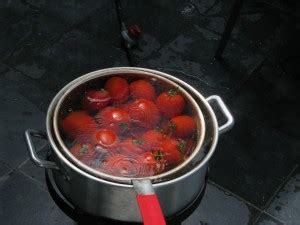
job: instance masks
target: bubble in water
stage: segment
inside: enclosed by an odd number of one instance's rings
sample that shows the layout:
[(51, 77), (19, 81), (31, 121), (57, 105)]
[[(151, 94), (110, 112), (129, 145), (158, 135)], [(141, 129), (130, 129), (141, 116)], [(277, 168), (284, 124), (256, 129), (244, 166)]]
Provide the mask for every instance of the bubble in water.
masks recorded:
[(116, 176), (129, 177), (141, 177), (152, 176), (156, 174), (158, 170), (162, 168), (162, 165), (156, 165), (158, 164), (152, 162), (148, 162), (146, 158), (140, 155), (135, 154), (131, 155), (126, 155), (118, 153), (119, 154), (113, 154), (107, 157), (102, 163), (98, 170), (105, 173)]

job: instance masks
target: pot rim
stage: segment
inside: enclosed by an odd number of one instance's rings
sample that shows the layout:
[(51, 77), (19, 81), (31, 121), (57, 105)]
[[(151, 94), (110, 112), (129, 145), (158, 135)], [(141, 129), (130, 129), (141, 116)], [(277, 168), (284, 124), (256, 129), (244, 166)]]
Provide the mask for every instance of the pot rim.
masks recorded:
[[(205, 98), (195, 89), (185, 82), (177, 78), (166, 73), (161, 72), (154, 70), (136, 67), (116, 67), (114, 68), (110, 68), (94, 71), (84, 75), (85, 76), (95, 76), (100, 73), (109, 73), (118, 72), (121, 70), (126, 70), (126, 73), (135, 72), (140, 72), (142, 71), (159, 75), (169, 79), (174, 82), (184, 86), (187, 92), (191, 91), (195, 95), (196, 95), (205, 106), (211, 117), (214, 135), (210, 148), (208, 152), (197, 166), (196, 166), (191, 170), (173, 179), (168, 180), (156, 183), (153, 183), (153, 187), (157, 187), (167, 185), (184, 179), (192, 174), (198, 170), (206, 164), (213, 154), (215, 150), (217, 144), (218, 138), (218, 125), (216, 117), (211, 107)], [(61, 98), (61, 96), (81, 79), (83, 79), (80, 77), (69, 83), (60, 90), (53, 99), (50, 104), (48, 108), (47, 114), (46, 123), (47, 136), (51, 146), (54, 151), (60, 160), (63, 162), (69, 167), (82, 175), (87, 177), (93, 180), (115, 186), (124, 187), (134, 187), (130, 184), (119, 183), (103, 179), (99, 177), (91, 175), (91, 174), (81, 169), (75, 165), (70, 160), (65, 157), (58, 147), (55, 142), (54, 137), (52, 130), (53, 113), (56, 107), (57, 103)], [(131, 178), (134, 179), (146, 179), (144, 178)]]
[(60, 129), (59, 131), (58, 119), (59, 113), (63, 104), (63, 103), (74, 90), (80, 86), (95, 79), (103, 77), (105, 78), (107, 77), (118, 76), (124, 74), (133, 74), (132, 70), (128, 71), (124, 69), (118, 69), (113, 72), (100, 72), (93, 75), (86, 74), (77, 79), (77, 82), (68, 88), (60, 98), (57, 103), (54, 110), (52, 123), (53, 125), (53, 131), (56, 140), (61, 150), (66, 156), (70, 160), (76, 165), (85, 171), (100, 178), (113, 181), (113, 182), (130, 183), (134, 180), (143, 180), (145, 179), (153, 181), (153, 183), (174, 174), (182, 169), (189, 164), (200, 151), (202, 150), (201, 147), (203, 143), (205, 135), (205, 123), (203, 114), (201, 109), (195, 100), (185, 89), (180, 86), (180, 83), (176, 83), (162, 76), (157, 75), (157, 74), (139, 70), (140, 71), (135, 71), (136, 75), (144, 76), (145, 78), (154, 79), (164, 82), (174, 87), (179, 88), (180, 93), (185, 97), (188, 102), (190, 102), (191, 106), (195, 112), (195, 116), (197, 116), (197, 124), (199, 137), (196, 145), (194, 150), (190, 156), (183, 162), (178, 165), (172, 169), (162, 173), (154, 176), (140, 177), (124, 177), (116, 176), (99, 171), (86, 165), (72, 155), (62, 139)]

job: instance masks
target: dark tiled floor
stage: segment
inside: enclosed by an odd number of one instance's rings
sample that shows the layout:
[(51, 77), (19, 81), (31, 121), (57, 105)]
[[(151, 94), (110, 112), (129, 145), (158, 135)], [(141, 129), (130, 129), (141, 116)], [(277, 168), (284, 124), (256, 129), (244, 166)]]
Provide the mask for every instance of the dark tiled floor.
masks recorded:
[[(189, 83), (206, 96), (214, 94), (221, 95), (236, 119), (236, 126), (229, 132), (221, 136), (217, 150), (211, 162), (208, 186), (202, 204), (183, 224), (300, 224), (299, 181), (300, 144), (298, 94), (299, 84), (298, 67), (300, 62), (299, 47), (299, 4), (294, 1), (266, 0), (246, 1), (229, 43), (224, 53), (224, 61), (213, 61), (213, 56), (229, 13), (233, 0), (134, 1), (122, 0), (126, 20), (130, 23), (140, 25), (143, 32), (139, 47), (133, 51), (138, 66), (157, 69), (171, 74)], [(44, 129), (46, 110), (52, 98), (58, 90), (68, 82), (85, 73), (98, 69), (117, 66), (127, 66), (128, 62), (120, 41), (119, 28), (113, 1), (75, 1), (2, 0), (0, 4), (0, 101), (1, 106), (0, 147), (0, 224), (75, 224), (57, 208), (47, 192), (44, 177), (44, 170), (33, 165), (29, 159), (22, 136), (26, 128)], [(47, 149), (43, 141), (36, 140), (40, 157), (45, 157)]]
[(0, 186), (0, 214), (1, 224), (50, 224), (74, 224), (74, 222), (63, 214), (63, 213), (55, 204), (52, 200), (48, 192), (41, 189), (37, 186), (35, 182), (17, 172), (14, 172), (9, 179)]
[(299, 176), (300, 168), (298, 167), (297, 167), (288, 180), (285, 185), (284, 185), (271, 203), (267, 210), (269, 213), (286, 222), (286, 224), (290, 225), (294, 224), (298, 224), (300, 223), (300, 219), (299, 217), (300, 211), (299, 207), (300, 203), (300, 174)]
[[(208, 184), (205, 194), (202, 201), (200, 205), (196, 210), (183, 224), (253, 224), (254, 221), (259, 212), (258, 210), (238, 199), (230, 193), (217, 187), (212, 184)], [(221, 201), (224, 204), (220, 204)]]
[[(43, 189), (47, 190), (47, 187), (45, 177), (45, 170), (34, 165), (30, 159), (28, 159), (28, 160), (19, 165), (19, 171), (26, 176), (30, 177), (31, 178), (37, 182)], [(49, 149), (47, 144), (46, 146), (42, 147), (38, 153), (38, 157), (44, 159), (47, 157), (48, 149)]]
[(57, 91), (67, 83), (79, 76), (88, 72), (103, 68), (117, 66), (127, 65), (127, 60), (124, 51), (113, 47), (107, 43), (105, 45), (101, 38), (94, 37), (88, 33), (78, 29), (75, 29), (64, 34), (58, 42), (48, 47), (37, 53), (30, 54), (30, 52), (20, 52), (14, 56), (6, 60), (5, 63), (17, 69), (44, 86), (46, 86), (51, 90)]
[(62, 21), (57, 20), (54, 16), (50, 18), (43, 14), (41, 14), (39, 10), (33, 8), (26, 4), (23, 4), (21, 0), (14, 0), (12, 1), (1, 1), (0, 5), (1, 9), (0, 18), (0, 24), (1, 28), (0, 35), (0, 46), (1, 50), (0, 55), (0, 59), (8, 57), (16, 52), (22, 51), (25, 49), (29, 49), (34, 50), (40, 48), (54, 39), (67, 28), (67, 24)]
[(299, 143), (294, 143), (291, 138), (282, 134), (276, 130), (269, 128), (263, 124), (257, 124), (257, 121), (234, 113), (236, 120), (236, 124), (233, 130), (227, 134), (225, 134), (221, 137), (218, 145), (219, 147), (214, 156), (211, 162), (212, 169), (209, 177), (216, 182), (221, 184), (256, 205), (263, 208), (265, 204), (270, 198), (277, 188), (285, 179), (298, 161), (297, 154), (299, 147)]
[(264, 213), (264, 214), (261, 215), (259, 219), (256, 223), (256, 224), (261, 225), (275, 225), (286, 224), (283, 222), (279, 221), (279, 220), (272, 217)]
[(88, 0), (87, 2), (75, 1), (68, 1), (68, 2), (56, 0), (46, 0), (42, 1), (38, 0), (24, 0), (25, 3), (49, 16), (58, 18), (60, 21), (64, 21), (70, 24), (75, 24), (81, 22), (88, 17), (94, 12), (98, 9), (101, 9), (111, 11), (111, 1), (107, 0), (96, 1)]
[(13, 170), (7, 165), (3, 162), (0, 161), (0, 182), (5, 179), (5, 175), (6, 175), (11, 171)]
[[(18, 93), (25, 85), (24, 80), (20, 81), (19, 78), (19, 74), (14, 71), (8, 70), (1, 74), (0, 81), (1, 88), (0, 93), (1, 96), (0, 100), (2, 108), (0, 112), (1, 121), (0, 134), (1, 139), (0, 146), (0, 159), (13, 168), (14, 168), (24, 161), (28, 156), (26, 149), (24, 147), (23, 133), (27, 128), (32, 127), (36, 129), (44, 129), (45, 114), (39, 110), (35, 104), (28, 100), (27, 95), (33, 96), (33, 93)], [(37, 145), (38, 148), (46, 143), (38, 140)], [(36, 91), (35, 89), (31, 89), (32, 91)], [(42, 97), (41, 92), (40, 93), (40, 97)]]

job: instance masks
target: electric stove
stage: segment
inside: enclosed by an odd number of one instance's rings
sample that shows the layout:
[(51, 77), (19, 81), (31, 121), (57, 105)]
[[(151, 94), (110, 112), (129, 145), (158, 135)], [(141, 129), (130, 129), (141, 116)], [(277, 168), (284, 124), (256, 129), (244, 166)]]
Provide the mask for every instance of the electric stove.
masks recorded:
[[(68, 216), (72, 219), (77, 222), (78, 225), (117, 225), (115, 224), (122, 225), (134, 224), (137, 225), (142, 223), (132, 223), (117, 221), (100, 217), (93, 216), (77, 208), (65, 198), (59, 190), (56, 184), (51, 170), (45, 170), (46, 182), (50, 194), (54, 201), (61, 210)], [(195, 198), (193, 202), (192, 202), (185, 208), (176, 214), (166, 219), (168, 225), (180, 225), (185, 219), (191, 215), (200, 204), (204, 194), (206, 186), (206, 182), (205, 182), (202, 189)]]

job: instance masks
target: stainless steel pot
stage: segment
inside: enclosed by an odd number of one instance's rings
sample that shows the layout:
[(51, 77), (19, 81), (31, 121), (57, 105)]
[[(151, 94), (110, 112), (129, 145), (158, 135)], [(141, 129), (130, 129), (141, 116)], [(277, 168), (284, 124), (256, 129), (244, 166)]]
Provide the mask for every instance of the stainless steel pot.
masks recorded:
[[(229, 130), (233, 125), (233, 118), (220, 97), (216, 96), (211, 96), (206, 99), (198, 92), (188, 84), (168, 74), (157, 71), (142, 68), (124, 67), (114, 68), (101, 70), (90, 73), (79, 78), (66, 85), (54, 98), (49, 107), (46, 120), (47, 132), (37, 132), (29, 129), (25, 133), (26, 140), (30, 155), (34, 163), (38, 166), (48, 169), (52, 169), (55, 181), (62, 194), (75, 206), (88, 213), (98, 216), (122, 221), (133, 222), (142, 222), (137, 203), (135, 200), (136, 193), (132, 184), (124, 184), (110, 181), (99, 178), (88, 173), (76, 166), (61, 152), (61, 147), (55, 137), (53, 127), (53, 116), (55, 107), (65, 92), (77, 82), (86, 77), (95, 77), (109, 73), (113, 74), (122, 72), (127, 73), (149, 72), (166, 78), (176, 83), (192, 95), (198, 104), (202, 111), (204, 116), (206, 133), (204, 139), (204, 145), (202, 145), (203, 153), (194, 158), (190, 164), (174, 176), (160, 182), (153, 184), (154, 190), (158, 196), (164, 215), (168, 218), (187, 206), (197, 195), (203, 189), (208, 166), (208, 162), (214, 151), (218, 140), (218, 134)], [(51, 161), (42, 160), (38, 158), (32, 141), (31, 136), (48, 139), (51, 149)], [(227, 120), (227, 122), (221, 126), (218, 125), (215, 115), (209, 104), (210, 101), (216, 101)]]

